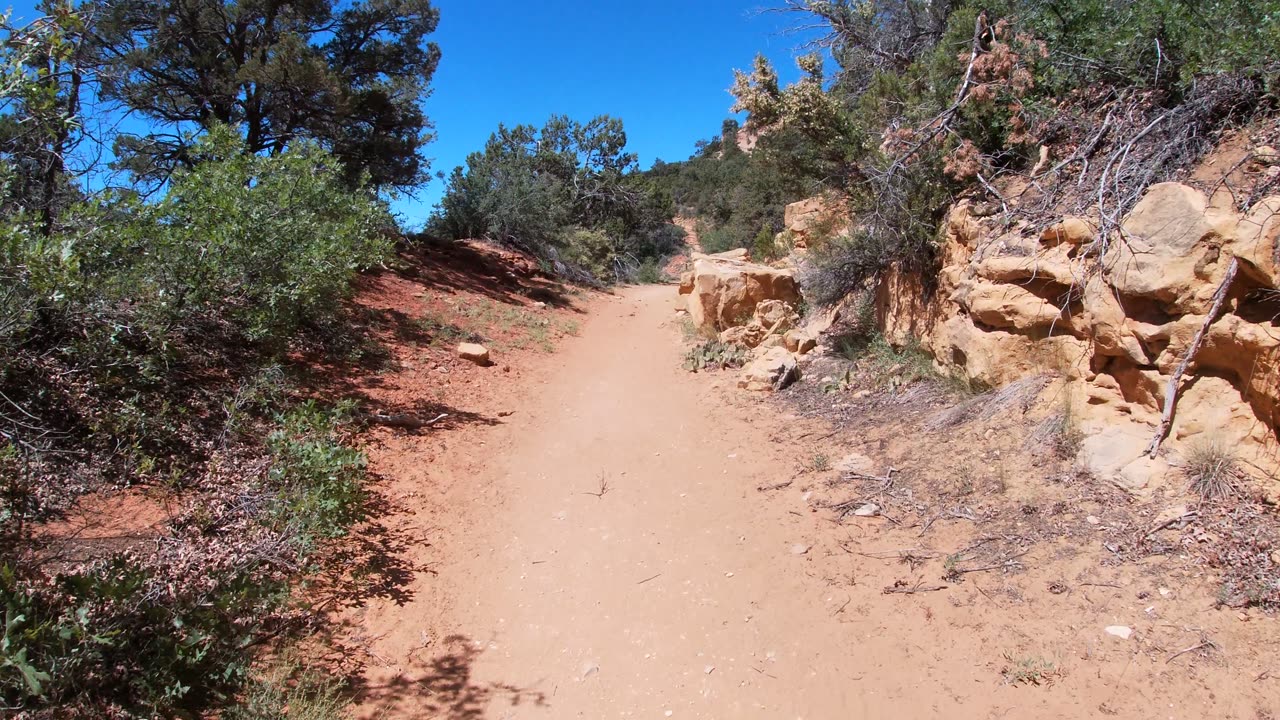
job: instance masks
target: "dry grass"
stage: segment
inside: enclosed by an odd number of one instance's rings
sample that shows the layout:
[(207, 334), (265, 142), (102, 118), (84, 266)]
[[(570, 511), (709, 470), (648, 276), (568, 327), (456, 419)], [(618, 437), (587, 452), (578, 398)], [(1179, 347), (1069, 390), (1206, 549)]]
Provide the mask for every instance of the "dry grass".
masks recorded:
[(1198, 495), (1204, 503), (1225, 499), (1236, 494), (1235, 483), (1240, 477), (1240, 470), (1237, 458), (1234, 453), (1220, 442), (1215, 440), (1206, 440), (1190, 446), (1186, 455), (1184, 472), (1188, 479), (1190, 491)]

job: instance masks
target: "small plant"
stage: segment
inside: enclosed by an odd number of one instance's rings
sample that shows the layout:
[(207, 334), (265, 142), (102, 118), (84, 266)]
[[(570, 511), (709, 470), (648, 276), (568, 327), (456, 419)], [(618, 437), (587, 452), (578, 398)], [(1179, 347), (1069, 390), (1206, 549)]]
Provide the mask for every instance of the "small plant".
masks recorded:
[(747, 350), (739, 345), (724, 343), (717, 341), (708, 341), (691, 348), (686, 354), (683, 367), (692, 372), (698, 372), (709, 369), (725, 369), (742, 367), (747, 361)]
[(818, 452), (813, 455), (809, 463), (809, 469), (813, 472), (825, 472), (830, 470), (832, 466), (829, 456), (822, 452)]
[(1041, 657), (1027, 657), (1015, 658), (1005, 653), (1005, 658), (1008, 664), (1002, 671), (1002, 675), (1006, 684), (1013, 685), (1033, 685), (1037, 686), (1051, 684), (1060, 673), (1053, 663)]
[(562, 328), (564, 333), (567, 335), (577, 337), (580, 333), (580, 324), (576, 321), (570, 320), (565, 322)]
[(1195, 493), (1205, 502), (1221, 500), (1235, 494), (1234, 481), (1239, 478), (1238, 460), (1232, 451), (1217, 441), (1209, 440), (1193, 444), (1187, 451), (1184, 471), (1189, 481), (1190, 490)]
[(240, 703), (223, 714), (224, 720), (343, 720), (348, 717), (346, 710), (348, 703), (342, 695), (343, 688), (337, 679), (319, 671), (302, 668), (300, 664), (287, 659), (262, 671), (251, 674)]

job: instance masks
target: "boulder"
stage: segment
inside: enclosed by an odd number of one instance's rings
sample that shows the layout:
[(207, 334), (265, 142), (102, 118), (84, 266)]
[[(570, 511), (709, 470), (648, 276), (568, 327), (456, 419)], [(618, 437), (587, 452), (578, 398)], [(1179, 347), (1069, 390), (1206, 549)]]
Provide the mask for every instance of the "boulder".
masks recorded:
[(694, 286), (694, 277), (693, 272), (689, 271), (681, 273), (679, 281), (679, 295), (687, 295), (693, 292)]
[(990, 327), (1015, 329), (1021, 331), (1039, 328), (1048, 328), (1061, 323), (1063, 314), (1061, 309), (1019, 285), (990, 283), (978, 281), (961, 288), (953, 297), (977, 321)]
[(729, 327), (722, 331), (719, 336), (720, 343), (735, 344), (753, 348), (761, 344), (768, 334), (765, 328), (758, 324), (754, 323), (748, 325)]
[(458, 346), (457, 350), (458, 356), (462, 359), (467, 360), (481, 366), (487, 366), (491, 364), (490, 355), (490, 351), (484, 346), (474, 343), (463, 343)]
[(1234, 213), (1211, 207), (1203, 193), (1187, 185), (1170, 182), (1153, 185), (1123, 223), (1124, 240), (1115, 239), (1104, 256), (1102, 264), (1106, 278), (1121, 297), (1136, 297), (1157, 300), (1170, 309), (1190, 312), (1206, 310), (1226, 264), (1220, 256), (1220, 249), (1226, 240), (1235, 236), (1237, 219)]
[(760, 302), (756, 307), (754, 313), (754, 321), (768, 330), (770, 334), (776, 333), (781, 334), (795, 327), (799, 320), (798, 314), (790, 303), (775, 299), (768, 299)]
[(798, 370), (796, 358), (783, 347), (772, 347), (744, 367), (738, 381), (739, 387), (751, 391), (770, 391), (782, 389), (798, 378)]
[(774, 268), (741, 260), (743, 254), (727, 253), (713, 256), (696, 255), (692, 273), (692, 288), (688, 295), (688, 307), (691, 320), (697, 328), (705, 333), (717, 333), (726, 328), (743, 324), (753, 317), (757, 305), (766, 300), (778, 300), (795, 304), (801, 299), (794, 270)]
[(1083, 245), (1092, 242), (1095, 237), (1095, 230), (1092, 224), (1082, 218), (1067, 218), (1045, 229), (1041, 235), (1041, 243), (1047, 246), (1056, 246), (1064, 244), (1075, 246)]
[(813, 350), (816, 346), (816, 339), (804, 330), (794, 329), (787, 332), (783, 337), (783, 345), (789, 351), (796, 354), (805, 354)]

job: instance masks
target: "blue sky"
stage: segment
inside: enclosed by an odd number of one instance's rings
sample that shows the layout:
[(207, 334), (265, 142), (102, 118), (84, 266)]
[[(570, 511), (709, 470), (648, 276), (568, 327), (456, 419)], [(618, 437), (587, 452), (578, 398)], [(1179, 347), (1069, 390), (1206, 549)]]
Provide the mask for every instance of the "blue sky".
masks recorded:
[[(433, 39), (442, 49), (442, 62), (433, 82), (434, 94), (425, 107), (436, 125), (437, 141), (428, 150), (434, 169), (448, 172), (483, 144), (499, 123), (540, 125), (554, 112), (585, 120), (602, 113), (623, 119), (630, 147), (646, 168), (656, 159), (681, 160), (692, 154), (695, 141), (715, 135), (733, 102), (727, 92), (734, 68), (748, 68), (757, 51), (772, 57), (784, 82), (797, 76), (792, 59), (799, 37), (783, 32), (796, 17), (760, 12), (771, 0), (650, 0), (643, 2), (548, 0), (535, 3), (512, 0), (437, 0), (442, 22)], [(443, 183), (435, 179), (413, 200), (397, 204), (410, 225), (426, 216), (443, 191)]]
[[(758, 51), (772, 58), (784, 83), (798, 76), (793, 61), (800, 38), (785, 31), (798, 17), (760, 11), (781, 0), (656, 0), (625, 2), (614, 0), (434, 0), (441, 13), (441, 24), (431, 39), (441, 47), (442, 57), (425, 110), (434, 123), (437, 140), (426, 149), (435, 170), (449, 171), (482, 145), (499, 123), (542, 125), (551, 114), (565, 114), (582, 122), (602, 113), (623, 119), (631, 149), (646, 168), (658, 157), (671, 162), (689, 157), (697, 140), (715, 135), (733, 102), (728, 94), (733, 68), (748, 68)], [(428, 217), (443, 191), (443, 182), (434, 178), (412, 198), (400, 198), (394, 206), (408, 226), (418, 226)], [(12, 6), (15, 17), (32, 19), (34, 0), (17, 0)]]

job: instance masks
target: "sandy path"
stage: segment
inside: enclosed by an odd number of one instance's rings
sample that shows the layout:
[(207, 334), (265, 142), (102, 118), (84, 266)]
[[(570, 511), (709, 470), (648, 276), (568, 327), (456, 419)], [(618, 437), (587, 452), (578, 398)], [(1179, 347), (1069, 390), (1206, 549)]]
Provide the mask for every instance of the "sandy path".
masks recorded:
[[(1195, 640), (1208, 600), (1189, 591), (1184, 602), (1151, 600), (1156, 584), (1136, 570), (1108, 569), (1102, 548), (1082, 554), (1072, 543), (1035, 549), (1021, 574), (982, 573), (940, 592), (885, 595), (886, 586), (937, 582), (941, 560), (919, 567), (895, 560), (896, 549), (933, 545), (935, 558), (973, 542), (968, 524), (941, 525), (929, 540), (877, 517), (838, 526), (806, 501), (805, 490), (820, 480), (813, 474), (795, 477), (806, 437), (826, 437), (827, 425), (807, 425), (724, 386), (733, 376), (694, 376), (680, 369), (681, 335), (671, 323), (672, 287), (644, 287), (589, 302), (580, 334), (555, 352), (504, 373), (493, 367), (476, 382), (486, 389), (467, 410), (483, 421), (424, 438), (430, 450), (373, 454), (399, 512), (393, 531), (417, 540), (404, 555), (418, 567), (395, 596), (372, 600), (351, 613), (349, 642), (365, 659), (361, 719), (432, 718), (929, 718), (1254, 717), (1275, 703), (1263, 681), (1219, 663), (1172, 664), (1168, 653)], [(1054, 674), (1037, 686), (1008, 681), (1010, 668), (1032, 658), (1051, 661)], [(1222, 613), (1214, 632), (1235, 652), (1257, 641), (1232, 629), (1252, 627)], [(1137, 621), (1143, 638), (1124, 642), (1102, 632), (1104, 626)], [(1057, 596), (1043, 589), (1062, 579), (1104, 584)], [(795, 478), (795, 485), (772, 493), (756, 491)], [(1150, 643), (1165, 632), (1164, 648)]]
[(483, 485), (460, 515), (473, 523), (441, 544), (449, 557), (430, 580), (457, 600), (449, 618), (455, 638), (435, 638), (415, 656), (412, 648), (429, 638), (414, 628), (441, 628), (440, 608), (428, 598), (371, 612), (368, 635), (381, 639), (379, 654), (434, 658), (426, 669), (394, 662), (370, 674), (370, 685), (383, 690), (368, 710), (391, 709), (393, 716), (500, 717), (666, 717), (825, 717), (831, 708), (854, 708), (847, 672), (831, 648), (833, 625), (821, 583), (800, 571), (807, 559), (792, 549), (807, 540), (777, 521), (764, 521), (756, 485), (788, 478), (790, 468), (760, 430), (717, 407), (713, 388), (680, 369), (679, 333), (669, 326), (672, 288), (647, 286), (595, 304), (581, 335), (553, 358), (558, 366), (509, 428), (510, 444), (489, 460)]

